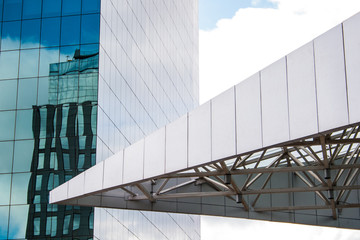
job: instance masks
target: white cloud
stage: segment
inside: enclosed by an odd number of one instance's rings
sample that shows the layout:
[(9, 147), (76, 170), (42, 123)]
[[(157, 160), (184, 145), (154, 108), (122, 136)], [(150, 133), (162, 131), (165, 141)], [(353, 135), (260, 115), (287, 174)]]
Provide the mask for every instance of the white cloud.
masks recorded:
[(201, 102), (203, 102), (250, 76), (273, 62), (311, 40), (347, 18), (360, 11), (360, 1), (356, 0), (271, 0), (279, 5), (277, 9), (265, 8), (249, 8), (239, 9), (236, 14), (232, 19), (223, 19), (217, 22), (217, 26), (214, 30), (208, 31), (200, 31), (200, 96)]

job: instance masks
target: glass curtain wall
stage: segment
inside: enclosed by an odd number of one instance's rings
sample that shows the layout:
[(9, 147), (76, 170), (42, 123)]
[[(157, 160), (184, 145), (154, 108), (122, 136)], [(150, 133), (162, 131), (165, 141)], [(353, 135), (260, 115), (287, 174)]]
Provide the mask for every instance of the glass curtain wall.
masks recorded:
[(0, 239), (46, 239), (51, 238), (74, 239), (93, 239), (93, 209), (48, 204), (48, 192), (52, 189), (95, 163), (97, 99), (100, 0), (0, 0), (0, 127)]

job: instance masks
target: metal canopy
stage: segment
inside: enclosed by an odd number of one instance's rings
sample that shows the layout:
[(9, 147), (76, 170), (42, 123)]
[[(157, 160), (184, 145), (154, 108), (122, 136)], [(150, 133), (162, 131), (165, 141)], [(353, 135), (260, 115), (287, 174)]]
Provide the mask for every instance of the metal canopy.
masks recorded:
[(179, 119), (75, 177), (50, 192), (50, 203), (130, 209), (225, 216), (360, 229), (360, 184), (359, 180), (360, 128), (360, 71), (358, 67), (360, 62), (360, 14), (358, 14), (220, 95)]

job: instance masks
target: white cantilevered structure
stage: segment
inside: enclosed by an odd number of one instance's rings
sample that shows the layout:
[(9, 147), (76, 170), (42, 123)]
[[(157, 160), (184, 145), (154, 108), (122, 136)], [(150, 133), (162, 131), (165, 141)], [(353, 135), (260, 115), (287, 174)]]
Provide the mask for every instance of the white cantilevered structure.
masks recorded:
[(360, 184), (359, 179), (360, 157), (360, 15), (359, 13), (310, 42), (184, 116), (82, 173), (50, 192), (50, 203), (198, 214), (258, 219), (349, 228), (360, 228)]

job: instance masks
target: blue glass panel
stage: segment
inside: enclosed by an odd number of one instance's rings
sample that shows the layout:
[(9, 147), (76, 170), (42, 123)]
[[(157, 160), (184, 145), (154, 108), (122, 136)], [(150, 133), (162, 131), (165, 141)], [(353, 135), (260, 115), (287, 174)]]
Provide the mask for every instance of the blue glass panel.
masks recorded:
[(33, 78), (29, 79), (20, 79), (19, 81), (18, 92), (18, 96), (17, 109), (21, 109), (32, 108), (33, 105), (36, 105), (37, 89), (37, 78)]
[(22, 1), (23, 0), (4, 0), (4, 1), (3, 20), (6, 21), (19, 20), (21, 19)]
[(26, 140), (24, 141), (15, 141), (14, 164), (13, 162), (13, 172), (26, 172), (30, 171), (31, 164), (33, 155), (34, 145), (34, 140)]
[(27, 199), (29, 184), (31, 174), (30, 172), (28, 173), (14, 173), (12, 177), (11, 200), (11, 204), (25, 204), (29, 201)]
[(25, 20), (22, 22), (21, 41), (21, 47), (22, 49), (27, 48), (37, 48), (39, 47), (40, 37), (40, 19), (36, 19), (38, 20)]
[(17, 110), (16, 121), (16, 126), (15, 139), (31, 139), (33, 138), (32, 125), (32, 120), (33, 110), (19, 110), (18, 112)]
[[(2, 15), (3, 11), (3, 0), (0, 0), (0, 21), (2, 21), (2, 17), (3, 13)], [(1, 237), (1, 232), (0, 235)]]
[(18, 73), (19, 51), (10, 51), (6, 52), (1, 52), (0, 55), (0, 70), (1, 74), (0, 75), (0, 79), (6, 79), (17, 78), (18, 74)]
[(0, 111), (0, 140), (13, 140), (14, 138), (15, 117), (15, 111)]
[(2, 52), (4, 50), (8, 50), (19, 49), (20, 43), (20, 30), (21, 22), (19, 21), (15, 21), (13, 22), (4, 22), (3, 24), (2, 31), (1, 48)]
[(8, 238), (11, 239), (25, 239), (26, 235), (27, 219), (28, 219), (29, 205), (20, 205), (18, 206), (11, 206), (10, 208), (9, 229)]
[(44, 105), (49, 103), (49, 78), (47, 77), (43, 78), (39, 78), (38, 95), (38, 101), (37, 105)]
[(55, 46), (59, 46), (60, 36), (60, 18), (47, 18), (49, 19), (44, 19), (42, 20), (41, 37), (41, 46), (44, 47)]
[(8, 205), (10, 201), (10, 192), (11, 178), (11, 174), (0, 174), (0, 182), (2, 185), (2, 187), (0, 197), (0, 205)]
[(10, 142), (0, 142), (0, 157), (1, 161), (0, 168), (0, 173), (11, 173), (13, 154), (13, 143), (12, 141)]
[(0, 81), (0, 110), (6, 110), (15, 109), (16, 102), (17, 86), (17, 81), (15, 80), (9, 80), (7, 81)]
[(81, 12), (81, 0), (63, 0), (62, 11), (62, 15), (73, 15), (80, 14)]
[(23, 19), (38, 18), (42, 17), (41, 16), (41, 0), (23, 0)]
[(75, 45), (79, 44), (80, 40), (80, 16), (73, 16), (71, 17), (64, 17), (62, 18), (61, 31), (61, 45)]
[(99, 13), (100, 11), (100, 0), (85, 0), (83, 4), (82, 5), (82, 14), (91, 13)]
[(45, 17), (53, 17), (60, 16), (61, 14), (61, 0), (43, 0), (43, 11), (42, 16)]
[(57, 47), (55, 48), (44, 48), (40, 49), (40, 61), (39, 72), (39, 76), (46, 76), (50, 75), (50, 64), (55, 64), (59, 62), (59, 48)]
[(100, 15), (98, 14), (92, 14), (88, 15), (84, 15), (82, 16), (81, 27), (81, 42), (82, 44), (91, 43), (98, 43), (99, 41), (99, 33)]
[(7, 206), (4, 206), (0, 207), (0, 212), (2, 219), (2, 221), (0, 221), (0, 239), (7, 239), (8, 229), (8, 223), (9, 207)]
[(39, 49), (31, 49), (29, 50), (22, 50), (20, 53), (20, 57), (19, 74), (19, 78), (34, 77), (36, 77), (38, 74), (39, 53)]
[[(72, 60), (74, 58), (75, 52), (78, 49), (80, 49), (80, 46), (78, 45), (74, 45), (72, 46), (61, 47), (60, 50), (60, 59), (59, 61), (61, 64)], [(60, 75), (66, 74), (66, 72), (59, 72)]]

